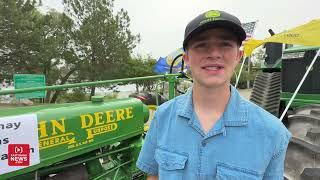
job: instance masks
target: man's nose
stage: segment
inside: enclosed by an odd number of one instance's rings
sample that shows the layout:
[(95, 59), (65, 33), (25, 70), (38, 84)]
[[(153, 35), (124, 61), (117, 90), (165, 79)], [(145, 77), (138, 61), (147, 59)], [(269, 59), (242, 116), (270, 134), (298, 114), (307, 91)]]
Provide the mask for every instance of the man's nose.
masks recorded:
[(215, 58), (221, 58), (223, 53), (220, 47), (214, 44), (210, 44), (209, 48), (208, 49), (208, 56)]

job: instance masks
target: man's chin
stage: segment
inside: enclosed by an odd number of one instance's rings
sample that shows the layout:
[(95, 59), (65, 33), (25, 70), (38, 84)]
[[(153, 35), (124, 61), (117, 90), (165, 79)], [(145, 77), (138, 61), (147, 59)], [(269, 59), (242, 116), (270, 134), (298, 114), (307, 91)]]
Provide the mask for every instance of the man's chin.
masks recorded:
[(231, 84), (230, 83), (229, 81), (216, 80), (214, 81), (201, 81), (198, 83), (197, 84), (201, 86), (207, 88), (211, 88), (213, 89), (218, 88), (227, 87)]

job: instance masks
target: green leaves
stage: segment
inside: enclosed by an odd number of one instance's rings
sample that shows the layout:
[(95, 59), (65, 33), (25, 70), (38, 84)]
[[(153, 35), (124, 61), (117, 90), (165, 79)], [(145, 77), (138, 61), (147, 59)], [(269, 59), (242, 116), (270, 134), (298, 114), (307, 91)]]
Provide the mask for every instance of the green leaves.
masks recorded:
[[(133, 77), (138, 77), (147, 76), (156, 75), (153, 69), (156, 63), (156, 60), (149, 56), (145, 57), (143, 57), (140, 55), (138, 55), (127, 62), (125, 65), (121, 67), (121, 71), (124, 75), (126, 78)], [(150, 80), (146, 80), (144, 81), (140, 81), (135, 83), (137, 87), (139, 86), (143, 87), (144, 90), (148, 90), (149, 91), (154, 90), (154, 87), (155, 81)]]
[[(46, 14), (41, 14), (37, 7), (42, 1), (31, 0), (23, 1), (1, 0), (0, 5), (0, 74), (5, 74), (9, 77), (16, 73), (34, 73), (45, 74), (47, 81), (47, 85), (69, 83), (74, 82), (102, 80), (127, 77), (133, 75), (141, 75), (148, 74), (144, 68), (135, 71), (140, 73), (128, 73), (125, 71), (131, 71), (132, 67), (125, 69), (128, 64), (134, 66), (137, 64), (132, 64), (131, 54), (136, 45), (140, 40), (140, 36), (133, 34), (130, 30), (130, 19), (128, 13), (122, 9), (118, 12), (114, 12), (114, 0), (64, 0), (65, 12), (61, 13), (54, 11), (50, 11)], [(58, 92), (49, 92), (46, 100), (54, 102), (57, 97)]]
[(139, 36), (132, 35), (129, 29), (130, 21), (126, 11), (122, 10), (117, 13), (113, 13), (113, 0), (65, 0), (66, 9), (68, 9), (68, 13), (73, 17), (77, 17), (77, 21), (79, 28), (77, 35), (74, 37), (76, 41), (76, 45), (81, 53), (82, 57), (85, 61), (86, 66), (81, 68), (81, 77), (91, 81), (96, 80), (111, 79), (123, 77), (119, 70), (119, 68), (130, 60), (130, 56), (133, 49), (139, 41)]

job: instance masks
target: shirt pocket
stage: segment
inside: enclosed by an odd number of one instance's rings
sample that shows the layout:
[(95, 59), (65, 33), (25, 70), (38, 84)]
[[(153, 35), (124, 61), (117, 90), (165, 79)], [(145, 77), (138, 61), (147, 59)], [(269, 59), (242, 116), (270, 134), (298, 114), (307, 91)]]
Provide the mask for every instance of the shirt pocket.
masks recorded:
[(261, 180), (263, 177), (263, 173), (260, 173), (257, 171), (247, 169), (233, 166), (234, 165), (230, 165), (223, 163), (218, 163), (217, 166), (216, 180)]
[(182, 180), (185, 167), (188, 157), (189, 156), (178, 153), (166, 150), (157, 148), (155, 152), (155, 159), (158, 164), (159, 167), (158, 174), (160, 180), (164, 179), (165, 180)]

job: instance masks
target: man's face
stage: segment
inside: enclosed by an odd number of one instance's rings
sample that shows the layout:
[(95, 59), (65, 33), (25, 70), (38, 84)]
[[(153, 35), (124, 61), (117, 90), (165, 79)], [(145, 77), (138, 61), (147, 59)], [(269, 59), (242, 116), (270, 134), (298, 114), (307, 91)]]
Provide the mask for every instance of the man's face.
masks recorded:
[(235, 67), (241, 58), (243, 54), (243, 52), (239, 50), (238, 42), (236, 36), (232, 33), (225, 29), (220, 28), (216, 28), (207, 30), (192, 38), (189, 42), (187, 47), (187, 51), (184, 57), (185, 62), (190, 66), (194, 82), (199, 85), (210, 88), (211, 87), (217, 87), (229, 84), (231, 78)]

